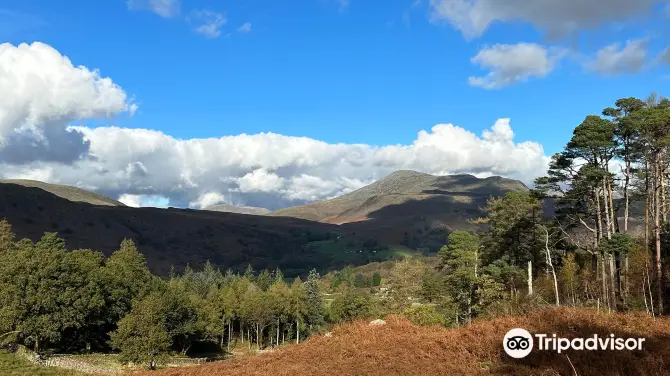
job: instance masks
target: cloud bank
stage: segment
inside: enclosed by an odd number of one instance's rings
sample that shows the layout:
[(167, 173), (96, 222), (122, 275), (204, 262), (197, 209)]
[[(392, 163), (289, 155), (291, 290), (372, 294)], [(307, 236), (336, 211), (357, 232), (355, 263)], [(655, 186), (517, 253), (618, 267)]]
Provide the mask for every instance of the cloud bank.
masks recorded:
[(272, 209), (328, 198), (350, 192), (399, 169), (410, 169), (434, 174), (471, 173), (481, 176), (500, 175), (519, 179), (527, 183), (546, 170), (548, 159), (538, 142), (515, 142), (509, 119), (498, 119), (490, 129), (478, 135), (452, 124), (439, 124), (420, 132), (412, 143), (404, 145), (382, 145), (330, 143), (309, 138), (286, 136), (273, 133), (245, 134), (203, 139), (177, 139), (157, 130), (124, 128), (108, 126), (94, 128), (71, 123), (76, 120), (91, 120), (134, 112), (136, 108), (125, 91), (96, 71), (74, 65), (57, 51), (41, 43), (29, 45), (0, 45), (0, 92), (12, 93), (10, 101), (0, 102), (0, 178), (24, 178), (77, 186), (102, 193), (133, 206), (174, 206), (199, 208), (221, 203), (266, 207)]
[(536, 28), (543, 31), (551, 38), (558, 38), (582, 30), (595, 28), (610, 22), (626, 20), (648, 12), (654, 4), (662, 3), (662, 0), (606, 0), (510, 0), (506, 1), (494, 0), (430, 0), (433, 22), (445, 21), (463, 33), (466, 38), (475, 38), (480, 36), (495, 22), (523, 21), (531, 24)]

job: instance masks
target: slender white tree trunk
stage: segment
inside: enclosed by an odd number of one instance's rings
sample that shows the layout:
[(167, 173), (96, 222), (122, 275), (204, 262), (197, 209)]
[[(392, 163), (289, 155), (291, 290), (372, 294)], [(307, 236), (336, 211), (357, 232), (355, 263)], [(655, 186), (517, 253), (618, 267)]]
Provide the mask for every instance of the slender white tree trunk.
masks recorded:
[(532, 261), (528, 261), (528, 294), (529, 296), (533, 294), (533, 287), (532, 268)]
[(558, 288), (557, 277), (551, 256), (551, 252), (549, 246), (549, 235), (548, 231), (546, 227), (542, 226), (545, 232), (545, 246), (547, 262), (550, 268), (553, 277), (555, 293), (555, 302), (557, 306), (560, 306), (559, 292)]

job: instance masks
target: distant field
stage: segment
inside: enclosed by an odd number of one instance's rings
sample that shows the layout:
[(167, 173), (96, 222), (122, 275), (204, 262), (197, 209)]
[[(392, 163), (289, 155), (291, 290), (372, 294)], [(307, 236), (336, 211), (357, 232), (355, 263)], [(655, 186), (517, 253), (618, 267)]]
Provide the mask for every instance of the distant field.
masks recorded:
[(311, 242), (305, 246), (306, 250), (320, 255), (328, 259), (328, 264), (336, 266), (344, 266), (349, 264), (358, 265), (395, 259), (399, 259), (419, 253), (408, 250), (375, 246), (366, 246), (362, 243), (349, 241), (342, 239), (335, 239), (316, 241)]
[(7, 376), (83, 376), (83, 374), (72, 371), (64, 370), (56, 368), (42, 367), (33, 365), (26, 361), (17, 357), (13, 354), (7, 352), (3, 350), (0, 350), (0, 375)]

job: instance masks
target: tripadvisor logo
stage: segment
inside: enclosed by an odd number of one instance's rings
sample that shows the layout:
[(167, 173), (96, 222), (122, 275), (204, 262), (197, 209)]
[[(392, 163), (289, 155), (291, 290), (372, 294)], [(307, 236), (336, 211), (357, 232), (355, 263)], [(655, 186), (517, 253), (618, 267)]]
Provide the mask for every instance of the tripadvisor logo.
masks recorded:
[(507, 332), (503, 340), (503, 346), (506, 353), (513, 358), (524, 358), (532, 351), (533, 345), (533, 338), (529, 332), (521, 328), (515, 328)]
[(592, 351), (603, 350), (641, 350), (645, 338), (623, 338), (617, 337), (613, 334), (604, 337), (596, 334), (587, 338), (575, 338), (571, 339), (558, 337), (556, 334), (549, 335), (536, 333), (534, 336), (524, 329), (520, 328), (514, 328), (507, 332), (503, 339), (503, 347), (505, 352), (511, 357), (519, 359), (528, 356), (537, 342), (537, 350), (548, 351), (555, 351), (560, 354), (564, 350), (588, 350)]

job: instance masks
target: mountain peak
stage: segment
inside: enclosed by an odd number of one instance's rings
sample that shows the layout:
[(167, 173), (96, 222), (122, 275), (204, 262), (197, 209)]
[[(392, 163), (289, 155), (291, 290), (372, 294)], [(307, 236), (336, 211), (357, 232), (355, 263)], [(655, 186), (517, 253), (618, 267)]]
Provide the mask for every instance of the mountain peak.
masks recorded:
[(454, 220), (461, 215), (456, 213), (468, 213), (474, 216), (481, 215), (480, 210), (490, 196), (500, 196), (509, 191), (528, 190), (520, 181), (499, 177), (483, 179), (467, 174), (437, 176), (410, 170), (399, 170), (369, 185), (344, 195), (332, 199), (275, 211), (270, 215), (289, 216), (337, 224), (366, 220), (371, 218), (389, 220), (399, 216), (410, 218), (417, 216), (427, 217), (432, 212), (436, 218)]

